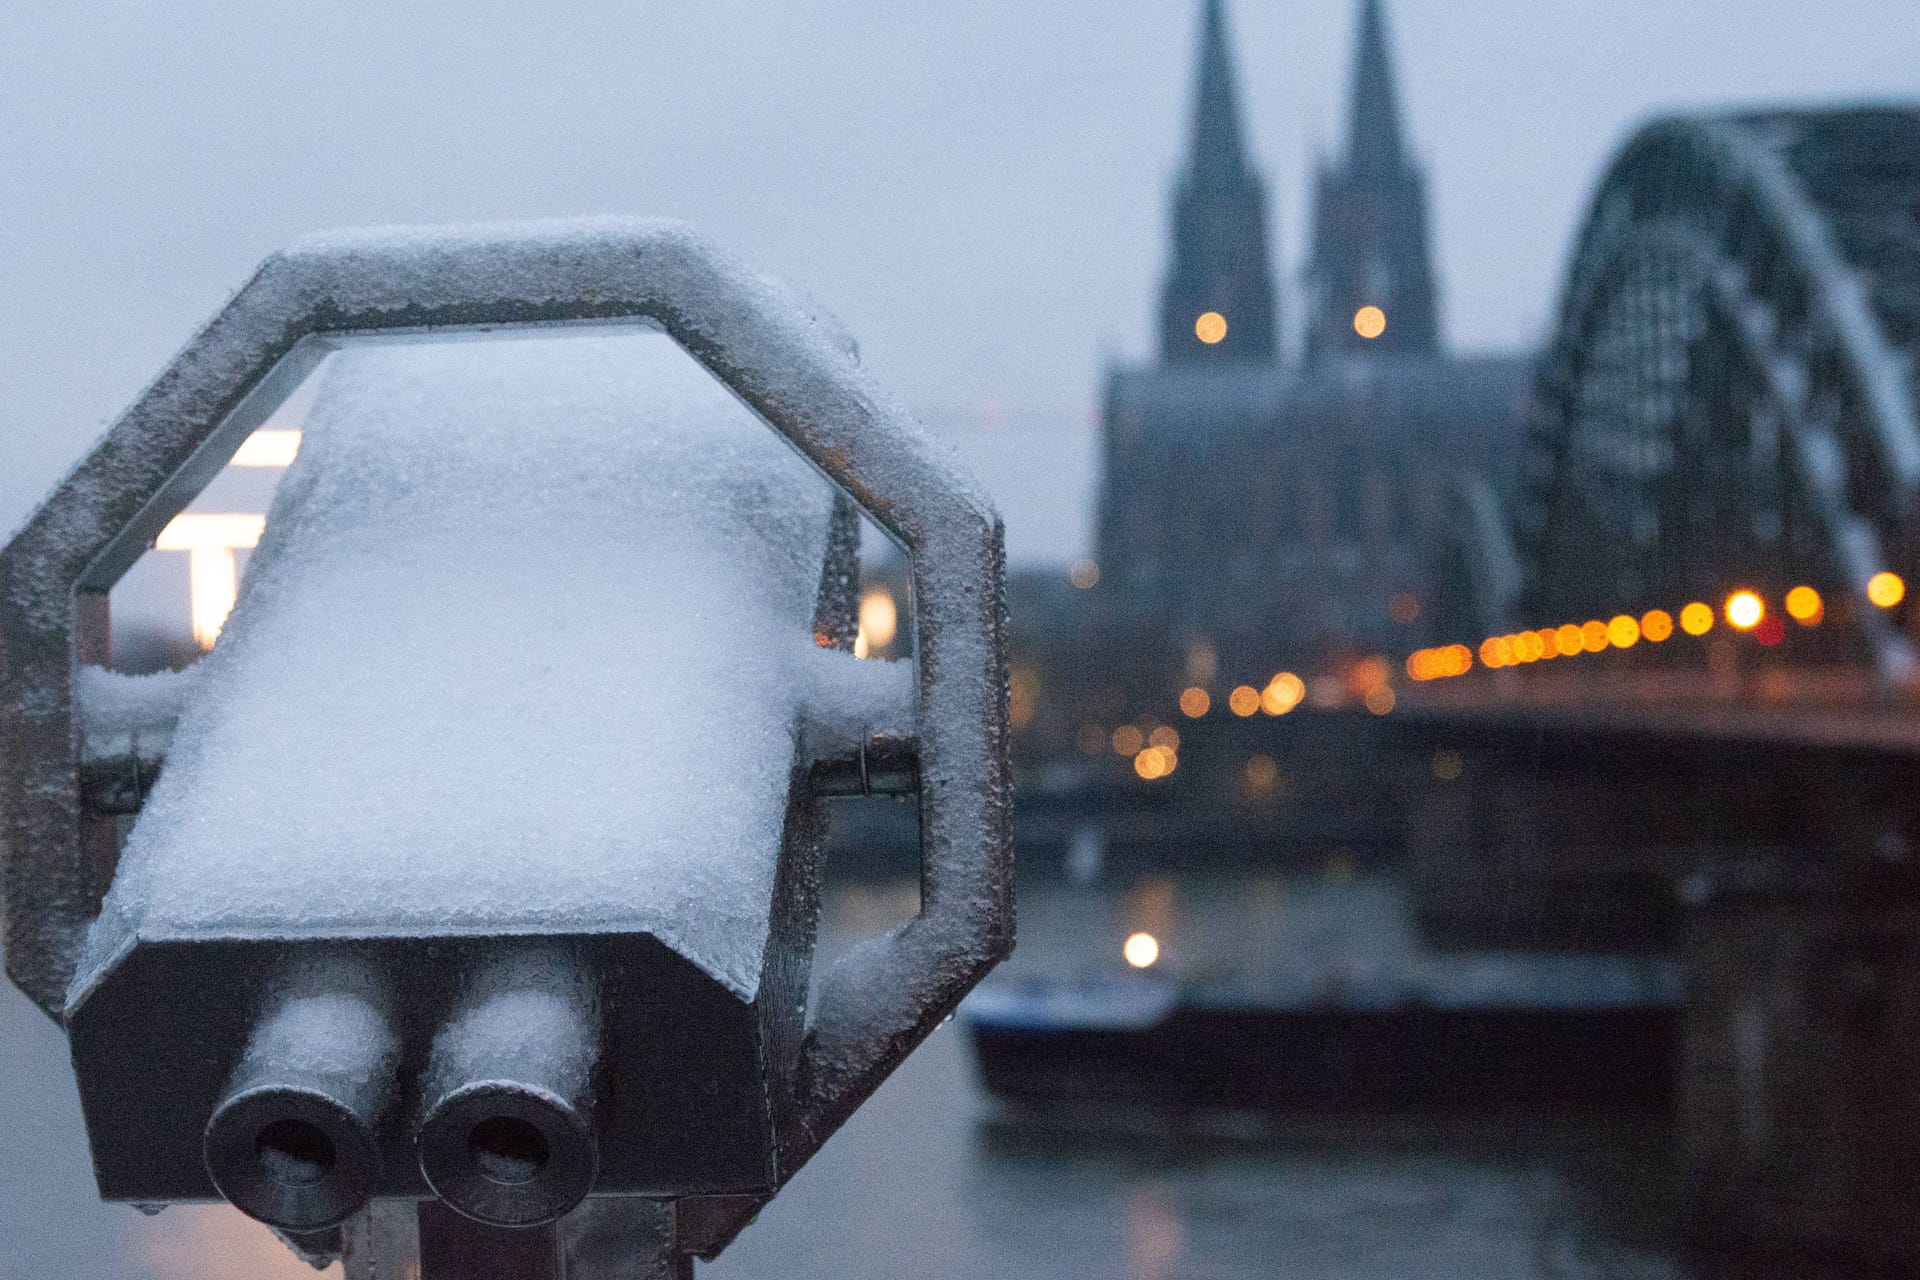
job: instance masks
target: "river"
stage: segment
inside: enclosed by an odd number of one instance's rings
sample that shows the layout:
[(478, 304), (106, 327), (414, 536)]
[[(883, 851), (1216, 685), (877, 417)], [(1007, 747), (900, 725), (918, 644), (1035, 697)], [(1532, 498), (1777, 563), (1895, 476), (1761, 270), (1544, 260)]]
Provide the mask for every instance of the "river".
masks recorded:
[[(1663, 1124), (1412, 1123), (1375, 1118), (1278, 1126), (1235, 1117), (1173, 1126), (1117, 1116), (1093, 1128), (1001, 1114), (977, 1089), (963, 1024), (943, 1025), (718, 1262), (699, 1271), (714, 1280), (1114, 1280), (1229, 1280), (1260, 1276), (1517, 1280), (1575, 1277), (1696, 1277), (1666, 1242), (1671, 1185)], [(8, 1157), (0, 1166), (0, 1280), (279, 1280), (312, 1275), (261, 1228), (224, 1207), (175, 1207), (153, 1218), (95, 1200), (65, 1047), (55, 1029), (9, 987), (0, 998), (0, 1125)], [(1039, 882), (1023, 888), (1020, 948), (1009, 975), (1113, 966), (1127, 933), (1149, 929), (1163, 941), (1162, 963), (1255, 987), (1307, 964), (1353, 971), (1394, 962), (1410, 943), (1378, 922), (1398, 891), (1335, 866), (1319, 877), (1234, 876), (1210, 880), (1148, 879), (1117, 888)], [(822, 950), (829, 954), (912, 910), (911, 885), (841, 886), (830, 895)]]

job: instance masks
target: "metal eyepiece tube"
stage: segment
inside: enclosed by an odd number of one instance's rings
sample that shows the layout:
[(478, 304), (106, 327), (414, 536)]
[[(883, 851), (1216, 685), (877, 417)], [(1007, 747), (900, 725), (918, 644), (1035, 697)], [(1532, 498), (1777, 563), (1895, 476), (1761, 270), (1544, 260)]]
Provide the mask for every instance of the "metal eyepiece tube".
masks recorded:
[(450, 1208), (480, 1222), (503, 1227), (533, 1227), (555, 1220), (579, 1204), (595, 1183), (599, 1149), (592, 1116), (592, 1087), (599, 1040), (598, 1017), (591, 984), (568, 956), (552, 949), (531, 947), (492, 964), (435, 1038), (422, 1093), (424, 1109), (416, 1141), (421, 1172), (431, 1189)]
[(279, 1229), (296, 1232), (319, 1230), (340, 1223), (365, 1204), (380, 1171), (375, 1127), (391, 1096), (399, 1046), (373, 982), (358, 967), (341, 965), (304, 971), (284, 981), (256, 1027), (241, 1062), (204, 1130), (203, 1159), (217, 1190), (240, 1210)]

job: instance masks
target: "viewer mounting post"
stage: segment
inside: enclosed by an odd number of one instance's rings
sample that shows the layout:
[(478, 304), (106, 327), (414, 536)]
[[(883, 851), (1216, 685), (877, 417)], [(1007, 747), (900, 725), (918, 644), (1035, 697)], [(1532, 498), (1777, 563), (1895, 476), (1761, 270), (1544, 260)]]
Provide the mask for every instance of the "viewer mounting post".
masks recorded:
[[(329, 235), (272, 256), (134, 403), (0, 554), (0, 771), (7, 968), (16, 984), (68, 1030), (102, 1196), (145, 1206), (224, 1198), (274, 1228), (309, 1261), (344, 1258), (350, 1280), (417, 1274), (429, 1280), (682, 1276), (719, 1251), (1012, 945), (1003, 532), (989, 501), (865, 373), (829, 322), (676, 225), (645, 220)], [(669, 511), (661, 565), (714, 548), (737, 605), (729, 653), (757, 663), (751, 644), (796, 645), (762, 668), (755, 724), (730, 734), (722, 663), (686, 670), (636, 661), (627, 685), (567, 684), (547, 715), (588, 714), (604, 696), (692, 699), (731, 751), (718, 785), (685, 788), (652, 817), (676, 831), (667, 876), (628, 875), (569, 900), (549, 882), (515, 883), (522, 864), (563, 878), (648, 822), (588, 833), (579, 850), (537, 847), (568, 807), (599, 804), (612, 787), (538, 791), (523, 846), (488, 864), (484, 850), (355, 853), (399, 827), (430, 844), (448, 818), (408, 793), (313, 799), (312, 814), (385, 814), (354, 829), (306, 821), (260, 827), (220, 806), (258, 757), (287, 748), (249, 726), (290, 723), (309, 738), (333, 732), (325, 717), (392, 677), (386, 652), (318, 668), (336, 639), (325, 626), (275, 627), (324, 593), (350, 547), (355, 585), (403, 582), (436, 621), (476, 577), (446, 576), (391, 528), (432, 531), (433, 475), (382, 481), (387, 452), (313, 442), (284, 485), (252, 571), (271, 586), (243, 593), (227, 631), (182, 696), (173, 749), (107, 766), (86, 752), (88, 690), (110, 686), (107, 590), (276, 407), (331, 354), (353, 346), (587, 324), (662, 331), (838, 489), (822, 506), (797, 498), (798, 482), (751, 473), (793, 458), (743, 451), (719, 468), (694, 435), (647, 437), (638, 498), (623, 490), (613, 511)], [(914, 794), (923, 845), (920, 914), (812, 979), (822, 794)], [(851, 647), (854, 503), (911, 553), (916, 666), (889, 721), (836, 703), (882, 687), (885, 665), (820, 651)], [(778, 574), (741, 566), (749, 534), (812, 574), (804, 598), (781, 596)], [(511, 719), (504, 691), (422, 683), (462, 714)], [(450, 905), (434, 875), (465, 858), (493, 897)], [(276, 780), (289, 813), (341, 778), (323, 767)], [(645, 743), (582, 742), (582, 753), (693, 753), (671, 728)], [(639, 649), (667, 612), (623, 618), (607, 649)], [(376, 361), (359, 388), (375, 417), (398, 402)], [(471, 767), (540, 771), (554, 762), (478, 752)], [(749, 832), (706, 864), (699, 832)], [(385, 725), (364, 739), (369, 754), (404, 739)], [(284, 691), (306, 681), (328, 695), (302, 704)], [(552, 459), (508, 450), (511, 465), (538, 469)], [(600, 389), (632, 390), (608, 364)], [(207, 874), (236, 858), (255, 875)], [(236, 854), (230, 831), (261, 841)]]

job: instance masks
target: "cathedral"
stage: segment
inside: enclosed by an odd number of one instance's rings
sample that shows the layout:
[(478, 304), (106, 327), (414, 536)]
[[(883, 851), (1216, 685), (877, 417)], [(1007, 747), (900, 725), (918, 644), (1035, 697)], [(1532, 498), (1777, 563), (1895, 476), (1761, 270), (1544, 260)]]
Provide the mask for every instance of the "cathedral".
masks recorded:
[(1204, 0), (1188, 151), (1173, 190), (1170, 259), (1159, 301), (1157, 355), (1149, 362), (1109, 370), (1102, 403), (1103, 467), (1097, 534), (1099, 614), (1120, 625), (1159, 632), (1166, 653), (1201, 652), (1223, 683), (1262, 682), (1280, 668), (1330, 671), (1365, 654), (1397, 658), (1463, 622), (1444, 613), (1461, 593), (1446, 581), (1447, 540), (1461, 509), (1495, 502), (1517, 451), (1533, 366), (1526, 356), (1452, 356), (1444, 343), (1431, 256), (1424, 175), (1404, 135), (1382, 0), (1363, 0), (1344, 148), (1315, 171), (1308, 256), (1298, 284), (1299, 341), (1289, 344), (1269, 228), (1267, 188), (1243, 129), (1224, 0)]

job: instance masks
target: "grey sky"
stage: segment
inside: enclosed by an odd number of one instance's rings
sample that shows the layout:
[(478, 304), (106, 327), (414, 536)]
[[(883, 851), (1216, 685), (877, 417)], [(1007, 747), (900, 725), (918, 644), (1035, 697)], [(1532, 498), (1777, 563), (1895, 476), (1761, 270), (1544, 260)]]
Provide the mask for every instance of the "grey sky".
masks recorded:
[[(1064, 559), (1080, 546), (1093, 475), (1092, 410), (1104, 358), (1142, 355), (1163, 256), (1167, 183), (1184, 136), (1196, 0), (918, 5), (862, 0), (679, 3), (370, 3), (0, 3), (0, 526), (9, 530), (190, 331), (276, 245), (317, 226), (622, 212), (675, 214), (841, 313), (881, 378), (956, 442), (1000, 497), (1016, 558)], [(1632, 122), (1673, 105), (1920, 96), (1920, 2), (1893, 0), (1390, 0), (1391, 27), (1412, 139), (1429, 163), (1438, 261), (1450, 336), (1463, 349), (1508, 348), (1538, 341), (1585, 194)], [(1341, 130), (1355, 0), (1233, 1), (1231, 11), (1250, 137), (1277, 195), (1275, 231), (1289, 276), (1297, 269), (1309, 158)]]

